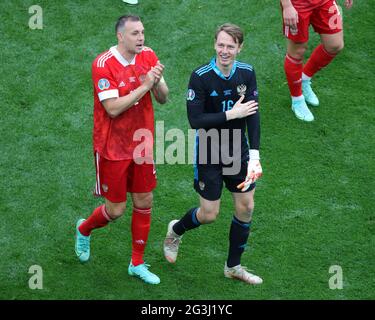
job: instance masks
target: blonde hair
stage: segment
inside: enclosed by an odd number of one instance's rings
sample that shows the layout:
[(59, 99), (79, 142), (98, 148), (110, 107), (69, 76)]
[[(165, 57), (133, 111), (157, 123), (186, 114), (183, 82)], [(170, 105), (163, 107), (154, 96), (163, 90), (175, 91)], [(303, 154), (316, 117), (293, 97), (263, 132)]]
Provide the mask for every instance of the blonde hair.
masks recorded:
[(218, 34), (222, 31), (226, 32), (228, 34), (232, 37), (234, 41), (240, 45), (243, 43), (244, 37), (243, 31), (242, 31), (240, 27), (234, 24), (229, 23), (225, 23), (217, 28), (215, 35), (215, 41), (217, 40), (218, 36)]

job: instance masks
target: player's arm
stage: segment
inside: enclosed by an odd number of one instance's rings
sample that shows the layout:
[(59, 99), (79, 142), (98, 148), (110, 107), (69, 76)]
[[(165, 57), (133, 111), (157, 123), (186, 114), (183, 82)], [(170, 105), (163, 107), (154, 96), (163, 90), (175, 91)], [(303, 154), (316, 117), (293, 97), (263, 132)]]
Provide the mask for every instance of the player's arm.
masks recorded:
[[(253, 183), (262, 176), (262, 168), (260, 162), (260, 155), (259, 151), (260, 145), (260, 118), (259, 109), (254, 114), (247, 117), (246, 119), (248, 138), (250, 144), (249, 157), (247, 172), (247, 176), (244, 182), (237, 186), (242, 191), (246, 191), (252, 183)], [(247, 94), (246, 99), (258, 101), (258, 94), (256, 80), (255, 72), (253, 71), (249, 86), (250, 89)]]
[(163, 77), (162, 77), (158, 83), (152, 88), (152, 92), (157, 102), (161, 104), (165, 104), (167, 101), (168, 96), (169, 92), (169, 89)]
[(224, 112), (206, 113), (205, 108), (206, 92), (203, 84), (198, 75), (194, 72), (191, 77), (187, 97), (187, 111), (190, 124), (193, 129), (201, 129), (199, 128), (208, 129), (219, 126), (228, 121), (238, 118), (243, 118), (256, 112), (257, 108), (257, 104), (251, 101), (243, 103), (244, 97), (242, 96), (236, 103), (232, 109)]
[(298, 13), (294, 7), (291, 1), (292, 0), (281, 0), (281, 4), (283, 9), (283, 16), (284, 24), (287, 26), (291, 26), (296, 27), (298, 23)]
[(251, 149), (259, 150), (260, 142), (260, 115), (258, 110), (254, 115), (249, 116), (246, 120), (247, 126), (248, 136)]
[(139, 87), (128, 94), (124, 96), (115, 98), (111, 98), (101, 101), (106, 111), (111, 118), (114, 118), (130, 108), (144, 96), (147, 92), (151, 90), (154, 85), (155, 78), (151, 71), (149, 71), (146, 76), (145, 80)]
[[(250, 144), (251, 149), (259, 150), (260, 142), (260, 115), (258, 109), (254, 114), (247, 117), (246, 120), (248, 136), (248, 140)], [(247, 91), (246, 100), (255, 100), (258, 104), (258, 96), (256, 76), (254, 69), (251, 73), (249, 80), (249, 85), (248, 83), (249, 90)]]
[(153, 88), (152, 87), (152, 92), (157, 102), (161, 104), (165, 104), (167, 101), (169, 90), (163, 76), (164, 66), (158, 60), (156, 66), (151, 69), (155, 77), (155, 82)]
[(119, 92), (117, 82), (114, 78), (110, 70), (105, 66), (99, 67), (95, 59), (92, 66), (92, 78), (94, 86), (94, 90), (108, 115), (113, 118), (117, 116), (134, 105), (139, 100), (153, 87), (155, 80), (154, 74), (150, 71), (146, 74), (145, 80), (137, 89), (124, 96), (119, 97)]

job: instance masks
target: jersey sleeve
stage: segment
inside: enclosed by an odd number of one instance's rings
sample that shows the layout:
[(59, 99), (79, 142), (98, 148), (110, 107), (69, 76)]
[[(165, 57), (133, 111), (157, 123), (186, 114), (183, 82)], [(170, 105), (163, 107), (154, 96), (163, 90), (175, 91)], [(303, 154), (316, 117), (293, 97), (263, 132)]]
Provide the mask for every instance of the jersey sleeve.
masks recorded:
[[(248, 137), (250, 145), (250, 149), (254, 149), (259, 150), (260, 144), (260, 121), (259, 104), (258, 109), (256, 113), (246, 118)], [(246, 94), (246, 101), (254, 100), (258, 102), (258, 93), (256, 77), (255, 71), (253, 69), (249, 78), (249, 88)]]
[(112, 74), (106, 65), (102, 66), (98, 66), (95, 60), (92, 66), (92, 77), (94, 89), (95, 94), (97, 94), (99, 99), (101, 102), (107, 99), (112, 98), (119, 98), (119, 92), (118, 88), (117, 83), (114, 79)]
[(206, 113), (205, 110), (206, 94), (203, 83), (200, 77), (194, 72), (193, 72), (190, 79), (188, 87), (187, 97), (187, 111), (188, 117), (190, 124), (193, 129), (208, 129), (216, 127), (226, 122), (226, 117), (225, 112), (213, 113)]

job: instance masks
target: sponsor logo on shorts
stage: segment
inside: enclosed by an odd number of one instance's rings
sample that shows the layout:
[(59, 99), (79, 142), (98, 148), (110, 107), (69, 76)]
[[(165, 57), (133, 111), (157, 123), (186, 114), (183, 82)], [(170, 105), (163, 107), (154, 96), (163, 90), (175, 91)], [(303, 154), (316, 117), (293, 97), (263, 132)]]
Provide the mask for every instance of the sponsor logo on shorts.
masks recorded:
[(295, 36), (296, 34), (297, 36), (298, 31), (298, 27), (296, 26), (290, 26), (290, 31), (291, 35)]
[(199, 187), (202, 192), (205, 188), (205, 183), (201, 181), (199, 181)]
[(189, 89), (187, 93), (187, 100), (189, 101), (193, 101), (195, 97), (195, 91), (193, 89)]

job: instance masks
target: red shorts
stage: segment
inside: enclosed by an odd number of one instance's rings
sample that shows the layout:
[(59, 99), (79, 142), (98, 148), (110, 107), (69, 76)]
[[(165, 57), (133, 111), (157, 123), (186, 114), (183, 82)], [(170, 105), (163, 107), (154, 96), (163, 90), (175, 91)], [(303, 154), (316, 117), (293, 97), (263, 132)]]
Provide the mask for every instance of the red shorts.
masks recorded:
[(331, 0), (321, 6), (315, 8), (310, 11), (298, 12), (298, 17), (299, 21), (295, 29), (289, 26), (285, 26), (283, 22), (283, 32), (286, 37), (294, 42), (299, 43), (303, 43), (308, 41), (309, 37), (309, 29), (310, 23), (313, 27), (315, 32), (319, 34), (334, 34), (342, 31), (342, 17), (338, 7), (335, 0)]
[(110, 201), (116, 203), (121, 202), (125, 202), (127, 198), (127, 192), (136, 193), (143, 193), (150, 192), (155, 188), (157, 183), (156, 178), (156, 172), (155, 165), (147, 163), (143, 164), (138, 164), (133, 161), (135, 160), (122, 160), (116, 161), (108, 160), (95, 153), (96, 178), (95, 195), (104, 197)]

